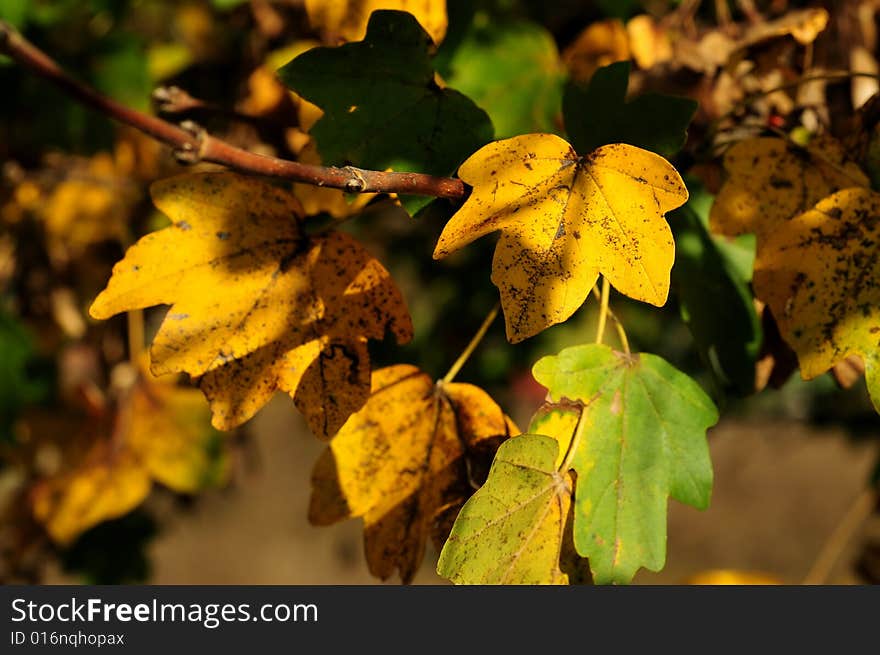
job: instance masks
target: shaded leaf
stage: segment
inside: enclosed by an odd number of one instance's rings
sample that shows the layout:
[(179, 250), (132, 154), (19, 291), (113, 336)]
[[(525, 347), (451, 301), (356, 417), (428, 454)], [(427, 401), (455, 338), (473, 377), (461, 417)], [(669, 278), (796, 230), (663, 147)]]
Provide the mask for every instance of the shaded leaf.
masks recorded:
[(422, 560), (428, 538), (432, 537), (438, 549), (446, 538), (450, 514), (454, 514), (481, 480), (472, 477), (490, 459), (499, 442), (519, 431), (485, 392), (469, 384), (437, 383), (413, 366), (397, 365), (373, 372), (371, 396), (365, 406), (348, 420), (316, 463), (312, 477), (313, 492), (309, 512), (310, 521), (323, 526), (350, 517), (364, 517), (366, 558), (372, 574), (385, 580), (398, 570), (404, 583), (410, 582)]
[(775, 137), (758, 137), (737, 143), (724, 154), (724, 166), (728, 177), (715, 199), (710, 215), (710, 225), (713, 232), (734, 236), (746, 233), (756, 233), (758, 240), (757, 247), (760, 254), (764, 237), (776, 233), (782, 225), (799, 214), (811, 208), (822, 199), (842, 188), (868, 186), (868, 180), (858, 167), (847, 160), (843, 147), (830, 136), (818, 136), (805, 149)]
[(465, 504), (440, 555), (437, 573), (459, 584), (567, 584), (569, 578), (560, 568), (560, 554), (572, 490), (571, 475), (557, 471), (558, 444), (554, 438), (526, 433), (500, 445), (486, 482)]
[(148, 235), (128, 250), (125, 258), (114, 267), (113, 277), (89, 310), (94, 318), (106, 318), (119, 312), (161, 304), (172, 305), (150, 347), (153, 373), (185, 372), (196, 378), (212, 405), (214, 426), (228, 430), (251, 418), (279, 388), (292, 396), (317, 436), (330, 437), (352, 413), (361, 407), (369, 392), (369, 360), (366, 339), (382, 339), (387, 329), (401, 342), (410, 339), (413, 328), (402, 297), (386, 270), (351, 237), (334, 231), (308, 238), (300, 225), (301, 207), (293, 196), (260, 180), (230, 173), (185, 175), (160, 182), (151, 188), (156, 206), (170, 217), (175, 225)]
[(612, 64), (596, 71), (588, 84), (569, 82), (566, 87), (563, 103), (563, 111), (566, 131), (573, 146), (580, 153), (590, 152), (603, 145), (614, 143), (625, 143), (643, 148), (668, 157), (678, 152), (686, 141), (687, 129), (698, 107), (697, 101), (687, 98), (651, 93), (641, 94), (627, 103), (626, 98), (631, 64), (626, 61)]
[(606, 145), (581, 158), (562, 138), (547, 134), (531, 134), (496, 142), (479, 150), (460, 167), (459, 177), (474, 188), (469, 199), (444, 227), (433, 256), (441, 258), (492, 231), (503, 230), (493, 260), (492, 281), (500, 290), (509, 341), (518, 342), (566, 319), (579, 308), (602, 273), (621, 293), (660, 307), (666, 302), (674, 253), (672, 235), (663, 215), (687, 201), (687, 190), (675, 169), (660, 156), (626, 144)]
[(756, 293), (772, 310), (783, 337), (797, 354), (802, 376), (806, 379), (814, 378), (851, 356), (861, 356), (864, 360), (868, 388), (875, 407), (880, 408), (880, 383), (878, 365), (880, 350), (880, 253), (877, 246), (880, 235), (880, 194), (864, 188), (852, 188), (840, 191), (818, 202), (815, 207), (793, 218), (780, 230), (766, 237), (755, 264), (754, 282)]
[(446, 0), (305, 0), (305, 5), (310, 25), (332, 38), (348, 41), (358, 41), (363, 39), (368, 30), (368, 21), (375, 10), (398, 10), (410, 13), (438, 45), (443, 39), (447, 29)]
[(486, 15), (479, 14), (454, 51), (446, 67), (444, 78), (448, 84), (466, 95), (488, 114), (494, 124), (496, 136), (503, 137), (526, 133), (555, 131), (555, 120), (560, 112), (564, 72), (552, 35), (539, 25), (531, 22), (490, 22)]
[(671, 275), (673, 287), (678, 298), (681, 314), (690, 331), (703, 360), (724, 387), (731, 387), (740, 395), (750, 395), (755, 389), (755, 365), (762, 338), (760, 321), (757, 315), (747, 277), (742, 276), (743, 271), (733, 264), (708, 232), (699, 214), (693, 199), (684, 207), (677, 210), (670, 218), (676, 246), (676, 258)]
[(695, 382), (658, 357), (650, 354), (624, 355), (602, 345), (587, 345), (564, 349), (559, 355), (540, 359), (533, 368), (534, 377), (549, 389), (552, 401), (566, 399), (583, 403), (579, 438), (575, 436), (570, 467), (577, 473), (574, 506), (574, 542), (580, 556), (588, 557), (596, 584), (628, 583), (640, 567), (658, 571), (665, 563), (667, 496), (702, 509), (708, 505), (712, 482), (712, 469), (704, 431), (718, 420), (716, 407)]
[[(382, 11), (373, 13), (364, 41), (333, 48), (316, 48), (304, 53), (279, 70), (282, 80), (298, 93), (321, 108), (325, 114), (311, 130), (322, 160), (329, 165), (352, 164), (370, 169), (412, 171), (441, 175), (450, 175), (462, 161), (492, 137), (492, 126), (488, 116), (469, 99), (456, 91), (442, 88), (435, 82), (429, 50), (432, 41), (411, 15), (399, 12)], [(430, 202), (428, 198), (414, 199), (409, 208), (413, 211)]]

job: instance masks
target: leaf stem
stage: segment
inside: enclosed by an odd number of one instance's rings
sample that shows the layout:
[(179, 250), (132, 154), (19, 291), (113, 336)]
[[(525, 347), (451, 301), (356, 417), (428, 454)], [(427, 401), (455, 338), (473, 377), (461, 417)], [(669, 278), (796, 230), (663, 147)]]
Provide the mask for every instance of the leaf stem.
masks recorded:
[(194, 123), (187, 121), (177, 125), (133, 109), (99, 93), (94, 89), (73, 78), (44, 52), (28, 41), (8, 23), (0, 20), (0, 51), (28, 70), (50, 81), (79, 102), (119, 122), (132, 126), (156, 140), (171, 146), (178, 161), (183, 164), (213, 162), (246, 173), (290, 180), (317, 186), (340, 189), (352, 193), (393, 193), (419, 195), (456, 199), (462, 199), (466, 193), (466, 187), (460, 179), (434, 176), (420, 173), (366, 170), (351, 166), (341, 167), (324, 167), (252, 153), (211, 135)]
[(871, 516), (877, 503), (878, 496), (876, 488), (869, 488), (859, 495), (844, 515), (827, 540), (803, 581), (803, 585), (820, 585), (826, 583), (839, 557), (861, 525)]
[(597, 328), (596, 341), (597, 345), (603, 343), (604, 334), (609, 310), (610, 288), (610, 284), (607, 278), (603, 276), (602, 283), (602, 288), (600, 296), (600, 305)]
[[(630, 356), (631, 352), (629, 342), (624, 326), (616, 314), (610, 307), (607, 309), (608, 316), (613, 322), (620, 342), (626, 354)], [(592, 293), (596, 300), (601, 302), (601, 294), (597, 286), (593, 286)]]
[(480, 343), (497, 316), (500, 306), (499, 302), (496, 302), (471, 340), (463, 351), (453, 364), (442, 380), (444, 384), (452, 382), (456, 376)]
[(584, 412), (589, 403), (583, 404), (581, 402), (580, 413), (571, 441), (570, 441), (564, 458), (557, 471), (563, 473), (570, 469), (572, 460), (575, 455), (585, 427)]

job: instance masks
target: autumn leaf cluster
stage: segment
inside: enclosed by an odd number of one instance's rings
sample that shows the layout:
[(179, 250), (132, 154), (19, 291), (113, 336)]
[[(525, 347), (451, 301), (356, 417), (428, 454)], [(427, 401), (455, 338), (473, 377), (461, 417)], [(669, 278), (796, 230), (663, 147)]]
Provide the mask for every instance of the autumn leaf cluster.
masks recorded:
[[(0, 205), (0, 281), (14, 302), (0, 312), (0, 348), (8, 341), (20, 356), (8, 359), (9, 409), (0, 404), (5, 459), (28, 474), (17, 492), (21, 544), (40, 529), (60, 548), (144, 504), (155, 485), (185, 496), (224, 484), (232, 477), (234, 436), (278, 394), (286, 394), (324, 448), (313, 467), (308, 518), (315, 526), (361, 518), (366, 559), (372, 575), (412, 582), (431, 548), (440, 553), (436, 572), (457, 584), (628, 584), (641, 568), (657, 572), (665, 565), (668, 498), (704, 510), (710, 503), (714, 476), (707, 436), (728, 396), (747, 396), (786, 379), (796, 366), (806, 380), (830, 371), (850, 385), (864, 372), (873, 404), (880, 409), (880, 343), (876, 102), (861, 103), (845, 125), (835, 125), (821, 74), (811, 80), (813, 45), (829, 28), (828, 12), (815, 8), (708, 23), (696, 8), (592, 21), (559, 52), (553, 34), (535, 21), (456, 1), (306, 0), (298, 17), (308, 37), (280, 43), (286, 10), (252, 7), (263, 48), (234, 107), (218, 108), (174, 88), (155, 95), (166, 118), (211, 111), (233, 122), (225, 137), (263, 154), (349, 170), (412, 172), (460, 180), (466, 192), (453, 201), (406, 194), (361, 194), (207, 167), (185, 172), (146, 138), (123, 131), (114, 146), (87, 158), (49, 157), (35, 170), (20, 169)], [(395, 269), (397, 245), (369, 235), (379, 220), (397, 221), (396, 231), (436, 229), (411, 250), (417, 264), (444, 275), (465, 257), (483, 263), (481, 280), (494, 285), (505, 327), (505, 352), (534, 353), (549, 329), (595, 314), (597, 329), (537, 358), (530, 372), (542, 400), (521, 431), (502, 407), (510, 397), (458, 379), (498, 312), (486, 305), (487, 319), (444, 376), (411, 356), (405, 345), (421, 339), (418, 307), (429, 294)], [(695, 378), (628, 336), (625, 307), (651, 313), (671, 303), (688, 329), (706, 374)], [(222, 56), (217, 29), (197, 8), (177, 12), (184, 50), (154, 50), (152, 79), (161, 81)], [(69, 440), (37, 408), (55, 401), (32, 373), (32, 353), (63, 342), (75, 379), (57, 387)], [(44, 328), (39, 346), (7, 316), (18, 312)], [(41, 237), (40, 265), (23, 245), (34, 228)], [(448, 293), (464, 305), (467, 288)]]

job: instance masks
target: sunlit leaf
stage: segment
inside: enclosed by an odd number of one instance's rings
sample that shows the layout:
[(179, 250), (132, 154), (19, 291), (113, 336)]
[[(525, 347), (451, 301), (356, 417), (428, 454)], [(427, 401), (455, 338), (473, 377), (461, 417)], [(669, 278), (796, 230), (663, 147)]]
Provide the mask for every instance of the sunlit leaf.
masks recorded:
[(755, 233), (758, 238), (757, 248), (760, 253), (764, 237), (775, 233), (789, 220), (812, 207), (822, 199), (843, 188), (868, 186), (868, 179), (857, 166), (847, 160), (842, 145), (829, 136), (818, 136), (805, 149), (776, 137), (758, 137), (737, 143), (725, 153), (724, 164), (728, 177), (716, 198), (711, 210), (710, 223), (713, 232), (733, 236), (746, 233)]
[(557, 472), (556, 462), (559, 446), (554, 438), (526, 433), (502, 444), (496, 455), (486, 482), (464, 506), (440, 555), (437, 573), (459, 584), (566, 584), (569, 578), (560, 568), (559, 562), (564, 529), (572, 494), (572, 481), (569, 474)]
[(441, 258), (484, 235), (500, 229), (503, 233), (494, 254), (492, 280), (500, 290), (509, 341), (518, 342), (566, 319), (582, 305), (601, 272), (621, 293), (660, 307), (666, 302), (674, 253), (673, 237), (663, 215), (687, 201), (687, 190), (677, 171), (659, 155), (625, 144), (607, 145), (580, 157), (565, 140), (550, 134), (531, 134), (492, 143), (471, 156), (459, 170), (459, 177), (474, 188), (469, 198), (443, 229), (433, 257)]
[(369, 358), (366, 339), (382, 339), (388, 329), (400, 342), (411, 338), (412, 327), (402, 296), (381, 264), (348, 235), (334, 232), (308, 237), (299, 223), (303, 210), (293, 195), (256, 179), (230, 173), (184, 175), (159, 182), (152, 189), (155, 204), (172, 219), (173, 226), (146, 236), (128, 250), (125, 258), (114, 267), (113, 278), (89, 310), (95, 318), (106, 318), (120, 312), (162, 304), (172, 305), (151, 346), (152, 369), (156, 374), (183, 372), (199, 379), (200, 386), (211, 402), (214, 426), (228, 430), (252, 417), (279, 388), (291, 395), (317, 435), (329, 438), (366, 399), (369, 392)]
[[(578, 554), (588, 558), (596, 584), (628, 583), (641, 566), (657, 572), (665, 563), (667, 500), (668, 496), (701, 509), (708, 505), (712, 483), (712, 471), (705, 431), (719, 419), (715, 406), (695, 382), (657, 356), (646, 354), (625, 355), (600, 344), (568, 348), (556, 356), (540, 359), (532, 369), (536, 379), (549, 389), (552, 401), (580, 401), (582, 408), (578, 423), (568, 420), (568, 425), (577, 425), (571, 444), (571, 467), (576, 473), (573, 536)], [(567, 428), (564, 415), (554, 422), (555, 429)], [(545, 419), (542, 427), (530, 426), (530, 430), (550, 428)]]
[(766, 236), (755, 263), (754, 283), (756, 294), (770, 306), (783, 337), (797, 354), (802, 376), (806, 379), (814, 378), (852, 355), (864, 358), (867, 385), (875, 406), (880, 408), (880, 284), (880, 195), (868, 189), (852, 188), (837, 192), (818, 202), (815, 207), (791, 219), (783, 229)]
[(483, 477), (498, 443), (519, 431), (485, 392), (467, 383), (437, 383), (413, 366), (399, 365), (374, 371), (371, 396), (366, 405), (349, 419), (317, 462), (312, 476), (313, 490), (309, 514), (311, 522), (324, 525), (351, 517), (364, 517), (366, 557), (371, 573), (385, 580), (397, 570), (405, 583), (411, 580), (423, 558), (427, 540), (432, 537), (438, 549), (447, 537), (450, 520)]

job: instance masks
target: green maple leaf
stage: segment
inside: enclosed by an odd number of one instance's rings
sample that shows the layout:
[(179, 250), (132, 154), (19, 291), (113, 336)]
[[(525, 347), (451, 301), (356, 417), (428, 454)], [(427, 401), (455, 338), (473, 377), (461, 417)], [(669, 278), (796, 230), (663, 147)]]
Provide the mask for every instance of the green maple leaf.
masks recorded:
[(581, 424), (571, 445), (570, 466), (577, 474), (574, 505), (574, 545), (579, 555), (589, 558), (595, 583), (628, 583), (640, 567), (659, 571), (665, 562), (667, 498), (672, 498), (701, 509), (708, 507), (713, 477), (705, 431), (719, 419), (714, 405), (694, 381), (657, 356), (647, 354), (623, 355), (603, 345), (585, 345), (566, 349), (556, 356), (545, 357), (537, 362), (532, 373), (547, 388), (554, 403), (566, 399), (583, 403)]

